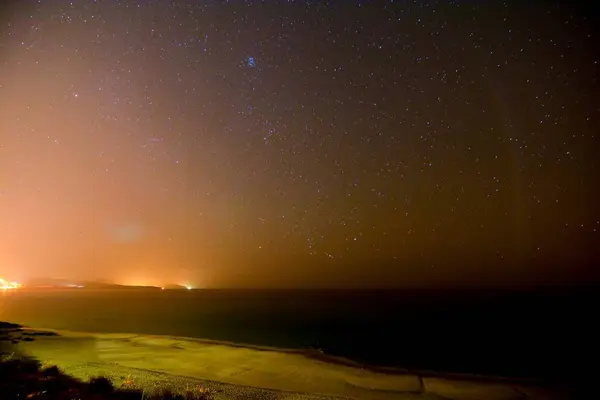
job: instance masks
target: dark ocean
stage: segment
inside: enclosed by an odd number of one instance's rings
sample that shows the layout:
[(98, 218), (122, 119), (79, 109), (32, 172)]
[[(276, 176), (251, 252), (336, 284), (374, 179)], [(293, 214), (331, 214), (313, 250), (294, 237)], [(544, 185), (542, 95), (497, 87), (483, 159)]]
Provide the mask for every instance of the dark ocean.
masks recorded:
[(89, 290), (85, 289), (5, 292), (0, 298), (0, 320), (20, 323), (36, 327), (97, 332), (125, 332), (173, 335), (294, 349), (320, 349), (326, 354), (345, 358), (368, 365), (446, 372), (485, 374), (498, 376), (555, 379), (579, 375), (587, 368), (584, 363), (596, 364), (592, 358), (599, 336), (596, 326), (598, 297), (596, 289), (560, 289), (513, 292), (475, 291), (418, 291), (230, 290), (157, 291), (151, 290)]

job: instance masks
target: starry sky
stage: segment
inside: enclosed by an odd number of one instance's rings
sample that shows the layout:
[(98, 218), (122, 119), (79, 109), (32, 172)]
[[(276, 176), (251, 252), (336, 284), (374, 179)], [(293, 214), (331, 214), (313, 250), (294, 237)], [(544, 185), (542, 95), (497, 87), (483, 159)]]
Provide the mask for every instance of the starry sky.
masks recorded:
[(506, 284), (585, 281), (596, 275), (600, 224), (598, 145), (600, 109), (597, 13), (571, 2), (543, 1), (180, 1), (58, 1), (18, 2), (2, 10), (0, 33), (0, 275), (17, 280), (35, 277), (62, 277), (144, 284), (186, 283), (198, 287), (389, 287), (472, 284)]

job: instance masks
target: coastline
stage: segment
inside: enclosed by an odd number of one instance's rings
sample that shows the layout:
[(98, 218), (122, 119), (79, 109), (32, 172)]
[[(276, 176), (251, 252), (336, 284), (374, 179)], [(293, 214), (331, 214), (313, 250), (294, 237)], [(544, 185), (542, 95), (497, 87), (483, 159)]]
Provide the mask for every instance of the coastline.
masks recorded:
[(36, 331), (55, 332), (60, 335), (75, 336), (87, 336), (120, 337), (124, 336), (133, 337), (152, 337), (200, 344), (252, 350), (259, 352), (275, 352), (292, 355), (297, 355), (320, 362), (335, 365), (353, 368), (380, 374), (393, 375), (417, 375), (423, 377), (435, 377), (486, 382), (501, 382), (534, 385), (540, 383), (534, 379), (488, 375), (472, 373), (441, 372), (433, 370), (415, 369), (383, 366), (361, 363), (345, 357), (331, 355), (317, 349), (306, 349), (288, 348), (237, 342), (173, 335), (159, 335), (131, 332), (99, 332), (64, 330), (43, 327), (33, 328), (25, 326), (23, 328)]
[(158, 384), (167, 385), (174, 381), (178, 385), (199, 384), (222, 392), (222, 399), (251, 397), (268, 398), (327, 399), (350, 398), (381, 399), (402, 399), (417, 396), (426, 399), (448, 398), (457, 400), (483, 398), (492, 400), (523, 398), (525, 392), (529, 398), (565, 398), (552, 396), (553, 391), (525, 382), (508, 381), (501, 378), (490, 380), (475, 376), (451, 376), (443, 374), (401, 370), (378, 369), (343, 359), (301, 350), (275, 348), (184, 337), (119, 333), (98, 333), (24, 328), (30, 332), (53, 332), (57, 335), (40, 334), (33, 340), (15, 345), (18, 352), (57, 366), (66, 373), (80, 379), (88, 379), (93, 376), (106, 375), (118, 385), (125, 384), (127, 376), (132, 377), (143, 387), (152, 387)]
[[(528, 378), (546, 381), (578, 381), (586, 372), (576, 354), (587, 354), (587, 348), (594, 343), (593, 324), (587, 315), (592, 311), (591, 292), (578, 293), (555, 291), (523, 295), (512, 293), (451, 293), (400, 291), (359, 292), (352, 290), (323, 291), (291, 290), (190, 290), (182, 291), (65, 289), (44, 291), (20, 290), (3, 295), (3, 319), (31, 326), (63, 330), (101, 333), (122, 332), (210, 339), (235, 346), (245, 343), (246, 347), (302, 350), (309, 357), (388, 373), (412, 371), (428, 375), (450, 372), (454, 375), (477, 374), (477, 380), (492, 377)], [(558, 324), (572, 327), (565, 335), (553, 328)], [(545, 341), (570, 344), (547, 348)], [(479, 345), (482, 339), (487, 345)]]

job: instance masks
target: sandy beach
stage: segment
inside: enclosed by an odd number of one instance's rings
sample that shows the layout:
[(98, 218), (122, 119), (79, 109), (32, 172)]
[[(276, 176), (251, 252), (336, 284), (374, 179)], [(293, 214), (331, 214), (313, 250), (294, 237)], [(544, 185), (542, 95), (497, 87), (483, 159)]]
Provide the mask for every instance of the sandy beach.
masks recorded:
[(37, 358), (47, 365), (56, 365), (67, 374), (85, 380), (97, 376), (108, 376), (117, 387), (132, 387), (150, 391), (160, 387), (180, 390), (198, 387), (208, 388), (220, 399), (450, 399), (463, 400), (556, 399), (571, 398), (566, 394), (522, 382), (490, 379), (486, 380), (463, 377), (435, 376), (430, 374), (381, 372), (341, 362), (329, 362), (297, 352), (188, 338), (130, 334), (102, 334), (83, 332), (55, 331), (53, 335), (39, 335), (40, 330), (26, 330), (20, 334), (32, 333), (34, 340), (11, 344), (14, 352)]

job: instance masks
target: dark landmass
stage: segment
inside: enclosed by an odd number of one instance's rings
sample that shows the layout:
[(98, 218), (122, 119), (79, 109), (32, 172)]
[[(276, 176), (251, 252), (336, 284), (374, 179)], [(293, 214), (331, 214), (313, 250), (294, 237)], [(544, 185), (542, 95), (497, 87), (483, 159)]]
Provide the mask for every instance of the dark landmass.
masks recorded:
[(160, 287), (152, 286), (135, 286), (115, 284), (110, 282), (98, 281), (80, 281), (64, 279), (46, 278), (36, 278), (26, 281), (23, 285), (23, 289), (101, 289), (143, 289), (160, 290)]
[(18, 324), (0, 321), (0, 355), (8, 351), (4, 344), (8, 343), (12, 344), (16, 344), (22, 341), (33, 341), (36, 337), (43, 336), (56, 336), (56, 332), (49, 331), (33, 330)]
[(101, 281), (81, 281), (56, 278), (37, 278), (26, 281), (23, 285), (23, 289), (94, 289), (129, 290), (133, 289), (160, 290), (188, 290), (188, 288), (182, 285), (174, 284), (168, 284), (162, 287), (146, 285), (147, 286), (135, 285), (124, 285)]
[(162, 287), (166, 290), (188, 290), (187, 287), (181, 285), (175, 284), (169, 284)]

